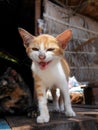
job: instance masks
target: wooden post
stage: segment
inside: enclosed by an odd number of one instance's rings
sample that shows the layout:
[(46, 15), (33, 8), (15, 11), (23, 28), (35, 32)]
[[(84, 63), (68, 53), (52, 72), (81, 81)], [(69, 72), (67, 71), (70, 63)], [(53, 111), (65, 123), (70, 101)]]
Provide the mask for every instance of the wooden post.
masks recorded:
[(37, 20), (40, 18), (41, 14), (41, 4), (42, 0), (36, 0), (35, 3), (35, 35), (39, 34), (37, 32), (38, 25), (37, 27)]

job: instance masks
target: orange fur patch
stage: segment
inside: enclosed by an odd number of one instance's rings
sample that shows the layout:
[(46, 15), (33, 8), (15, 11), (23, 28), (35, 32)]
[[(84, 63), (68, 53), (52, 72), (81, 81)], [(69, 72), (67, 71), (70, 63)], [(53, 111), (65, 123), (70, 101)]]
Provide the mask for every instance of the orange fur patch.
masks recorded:
[(38, 93), (38, 97), (42, 97), (43, 95), (43, 93)]
[(65, 59), (62, 58), (61, 61), (62, 66), (65, 74), (66, 74), (67, 78), (67, 81), (70, 74), (70, 69), (68, 64)]

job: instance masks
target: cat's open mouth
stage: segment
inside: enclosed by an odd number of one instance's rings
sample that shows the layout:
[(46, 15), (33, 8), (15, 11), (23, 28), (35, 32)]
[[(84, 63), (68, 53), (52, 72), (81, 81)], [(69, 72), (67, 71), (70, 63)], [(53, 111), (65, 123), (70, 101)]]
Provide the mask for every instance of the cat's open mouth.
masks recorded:
[(41, 69), (46, 69), (48, 65), (49, 64), (53, 61), (50, 61), (46, 62), (42, 61), (38, 63), (40, 64), (39, 65)]

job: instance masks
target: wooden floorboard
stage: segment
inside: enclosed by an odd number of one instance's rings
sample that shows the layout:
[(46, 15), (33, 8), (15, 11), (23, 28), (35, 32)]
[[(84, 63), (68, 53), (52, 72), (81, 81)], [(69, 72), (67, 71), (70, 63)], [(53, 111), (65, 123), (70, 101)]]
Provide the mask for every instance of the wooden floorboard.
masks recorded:
[(73, 108), (77, 108), (80, 109), (78, 108), (90, 109), (98, 109), (98, 105), (92, 105), (80, 104), (75, 104), (71, 106), (75, 107)]
[[(85, 106), (87, 107), (80, 107), (74, 106), (73, 108), (75, 111), (77, 115), (76, 117), (71, 118), (67, 118), (64, 113), (52, 112), (50, 112), (50, 119), (49, 123), (41, 124), (36, 123), (36, 119), (35, 117), (33, 118), (28, 117), (25, 115), (17, 116), (9, 115), (11, 116), (6, 116), (5, 119), (6, 123), (8, 123), (7, 126), (9, 123), (9, 128), (7, 129), (3, 128), (5, 129), (0, 129), (1, 130), (98, 130), (98, 110), (97, 108), (92, 109), (92, 108)], [(5, 125), (4, 123), (2, 128), (6, 126)]]
[(51, 119), (49, 123), (42, 124), (38, 124), (36, 123), (36, 119), (27, 118), (26, 116), (12, 116), (6, 117), (6, 119), (9, 123), (11, 128), (13, 129), (11, 130), (84, 130), (84, 126), (85, 128), (85, 130), (96, 130), (95, 119), (91, 117), (83, 116), (81, 116), (77, 115), (76, 117), (72, 118), (66, 118), (64, 114), (57, 114), (51, 113)]

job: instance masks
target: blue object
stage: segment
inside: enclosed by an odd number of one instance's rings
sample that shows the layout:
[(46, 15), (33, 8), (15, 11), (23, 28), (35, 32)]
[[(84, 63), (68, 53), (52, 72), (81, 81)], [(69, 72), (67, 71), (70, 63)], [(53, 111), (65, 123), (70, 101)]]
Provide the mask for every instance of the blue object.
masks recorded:
[(8, 124), (5, 120), (1, 119), (0, 120), (0, 130), (11, 130), (10, 126)]

